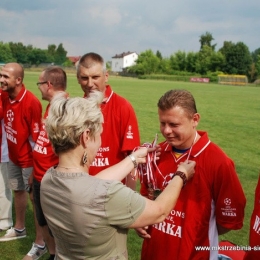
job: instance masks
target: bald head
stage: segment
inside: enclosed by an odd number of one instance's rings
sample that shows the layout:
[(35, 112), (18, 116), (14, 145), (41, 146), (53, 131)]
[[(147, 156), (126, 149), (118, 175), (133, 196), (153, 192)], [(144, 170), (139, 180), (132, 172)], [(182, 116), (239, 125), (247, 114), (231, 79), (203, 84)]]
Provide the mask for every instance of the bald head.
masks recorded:
[(16, 63), (7, 63), (7, 64), (3, 66), (0, 72), (0, 82), (2, 90), (8, 92), (10, 98), (12, 99), (16, 97), (19, 93), (23, 87), (23, 83), (24, 73), (23, 67), (20, 64)]
[(13, 76), (17, 78), (20, 77), (21, 79), (21, 81), (23, 81), (24, 75), (24, 70), (22, 66), (20, 64), (16, 63), (8, 63), (3, 66), (3, 69), (7, 70), (11, 73), (12, 73)]

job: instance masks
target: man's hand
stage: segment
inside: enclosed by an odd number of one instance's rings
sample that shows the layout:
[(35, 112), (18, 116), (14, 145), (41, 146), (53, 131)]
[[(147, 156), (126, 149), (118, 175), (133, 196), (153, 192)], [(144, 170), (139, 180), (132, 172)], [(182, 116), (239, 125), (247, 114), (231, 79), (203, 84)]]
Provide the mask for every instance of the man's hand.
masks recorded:
[(136, 228), (135, 230), (138, 236), (144, 239), (150, 238), (149, 239), (151, 238), (150, 234), (147, 233), (148, 226), (140, 228)]

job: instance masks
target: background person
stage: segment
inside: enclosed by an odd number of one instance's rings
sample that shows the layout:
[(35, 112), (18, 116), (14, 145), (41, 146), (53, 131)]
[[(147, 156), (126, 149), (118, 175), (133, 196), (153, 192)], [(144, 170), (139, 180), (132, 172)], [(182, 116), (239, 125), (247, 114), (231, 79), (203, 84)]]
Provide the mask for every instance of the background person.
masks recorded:
[[(97, 90), (104, 94), (104, 99), (101, 105), (102, 112), (104, 117), (103, 131), (101, 135), (102, 142), (96, 157), (91, 166), (89, 172), (91, 175), (95, 175), (102, 170), (119, 162), (124, 159), (127, 155), (131, 153), (134, 148), (140, 146), (140, 138), (137, 120), (134, 110), (130, 103), (125, 99), (117, 94), (112, 90), (111, 86), (107, 84), (109, 75), (106, 69), (106, 65), (103, 59), (99, 54), (93, 53), (88, 53), (82, 56), (77, 67), (77, 74), (78, 82), (84, 92), (84, 96), (87, 98), (92, 91)], [(135, 190), (136, 183), (132, 178), (128, 177), (123, 183)]]
[[(218, 259), (218, 251), (196, 251), (195, 246), (218, 246), (218, 236), (232, 230), (240, 229), (243, 225), (244, 211), (246, 200), (232, 160), (215, 144), (209, 140), (207, 133), (196, 129), (200, 119), (194, 98), (190, 92), (176, 89), (167, 92), (158, 100), (158, 111), (160, 126), (160, 130), (166, 141), (160, 142), (161, 150), (160, 158), (157, 162), (158, 167), (154, 173), (158, 189), (163, 190), (165, 187), (166, 180), (170, 178), (172, 172), (176, 171), (178, 164), (187, 160), (194, 160), (196, 163), (196, 174), (194, 177), (181, 192), (176, 205), (164, 222), (150, 226), (149, 229), (138, 229), (138, 234), (145, 238), (143, 242), (141, 259), (146, 260), (171, 259)], [(151, 185), (145, 177), (141, 182), (141, 194), (148, 197), (151, 192)]]
[(33, 192), (36, 214), (37, 220), (39, 225), (42, 230), (42, 233), (50, 254), (49, 260), (55, 259), (55, 242), (53, 237), (50, 232), (45, 218), (43, 213), (40, 201), (40, 192), (41, 182), (43, 177), (46, 172), (50, 167), (58, 164), (58, 156), (54, 152), (51, 144), (48, 138), (45, 127), (45, 121), (48, 116), (48, 112), (50, 107), (50, 103), (54, 96), (58, 95), (62, 95), (67, 96), (65, 91), (67, 86), (67, 77), (65, 71), (61, 68), (56, 66), (52, 66), (43, 70), (40, 75), (37, 85), (41, 93), (43, 100), (47, 100), (49, 103), (46, 108), (44, 115), (43, 120), (38, 138), (34, 147), (33, 154), (33, 164), (34, 168), (33, 173)]
[(254, 208), (251, 217), (250, 225), (249, 240), (249, 245), (251, 248), (251, 250), (246, 252), (246, 254), (244, 258), (244, 260), (251, 260), (260, 259), (260, 176), (259, 174), (258, 181), (255, 191), (255, 197)]
[(101, 143), (101, 137), (103, 117), (98, 105), (102, 100), (101, 92), (91, 93), (87, 99), (81, 98), (61, 98), (53, 100), (50, 107), (49, 115), (46, 121), (46, 129), (50, 140), (59, 159), (58, 167), (53, 167), (44, 175), (41, 186), (41, 202), (44, 214), (55, 238), (57, 259), (127, 259), (126, 237), (128, 228), (133, 228), (160, 222), (166, 217), (174, 205), (180, 191), (186, 178), (190, 179), (194, 172), (195, 162), (181, 163), (178, 170), (183, 172), (175, 176), (163, 193), (154, 201), (148, 200), (124, 185), (120, 181), (140, 162), (144, 162), (147, 154), (147, 148), (143, 148), (136, 151), (119, 163), (101, 172), (94, 177), (88, 174), (90, 166), (95, 158)]
[[(15, 226), (7, 230), (5, 235), (0, 238), (0, 242), (9, 241), (26, 237), (25, 218), (26, 208), (28, 199), (27, 192), (31, 193), (31, 183), (29, 183), (29, 178), (32, 172), (33, 168), (32, 150), (35, 142), (38, 136), (41, 122), (41, 117), (42, 109), (41, 104), (37, 98), (29, 91), (25, 87), (23, 83), (24, 73), (23, 67), (17, 63), (8, 63), (2, 67), (0, 74), (0, 80), (2, 91), (8, 94), (4, 98), (2, 94), (2, 102), (4, 114), (4, 121), (9, 153), (8, 175), (9, 179), (9, 185), (14, 192)], [(35, 243), (31, 249), (35, 254), (40, 255), (44, 254), (46, 250), (43, 239), (36, 220), (35, 219), (36, 233)]]
[[(12, 192), (8, 184), (8, 160), (9, 162), (6, 134), (4, 129), (2, 99), (1, 97), (0, 98), (0, 140), (1, 144), (0, 157), (0, 233), (1, 231), (9, 229), (12, 225), (13, 227), (12, 212)], [(0, 89), (0, 97), (2, 94), (2, 90)]]

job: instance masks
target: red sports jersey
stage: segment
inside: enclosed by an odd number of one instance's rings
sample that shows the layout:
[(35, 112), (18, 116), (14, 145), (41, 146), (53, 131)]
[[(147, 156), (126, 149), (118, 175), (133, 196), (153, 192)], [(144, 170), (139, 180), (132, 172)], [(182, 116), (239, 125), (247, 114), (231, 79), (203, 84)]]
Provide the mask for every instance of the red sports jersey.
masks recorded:
[[(196, 250), (195, 246), (218, 246), (218, 242), (217, 223), (223, 227), (230, 229), (240, 229), (243, 224), (245, 203), (246, 201), (242, 188), (235, 170), (233, 161), (225, 155), (223, 151), (216, 145), (209, 140), (206, 132), (199, 131), (201, 138), (193, 145), (192, 149), (187, 151), (181, 156), (176, 158), (172, 152), (172, 148), (168, 143), (164, 142), (160, 144), (162, 148), (160, 159), (157, 163), (161, 174), (157, 170), (155, 173), (159, 189), (163, 189), (162, 183), (166, 180), (168, 175), (175, 172), (179, 163), (186, 160), (189, 153), (190, 152), (190, 160), (196, 161), (195, 174), (193, 178), (182, 190), (176, 205), (164, 222), (150, 226), (151, 239), (145, 239), (143, 243), (142, 252), (142, 260), (155, 260), (162, 259), (166, 260), (179, 259), (187, 260), (192, 259), (217, 259), (218, 250), (206, 251), (202, 251)], [(141, 194), (147, 197), (148, 193), (147, 181), (144, 179), (141, 184)]]
[(260, 259), (260, 177), (259, 175), (258, 181), (255, 192), (255, 199), (253, 212), (251, 217), (250, 228), (249, 241), (249, 245), (252, 249), (246, 253), (245, 260), (251, 260)]
[(24, 168), (31, 167), (33, 166), (32, 155), (32, 151), (34, 144), (37, 139), (39, 132), (41, 121), (42, 108), (39, 100), (29, 91), (23, 86), (22, 90), (20, 91), (18, 95), (14, 100), (10, 100), (8, 97), (2, 100), (3, 101), (4, 115), (4, 121), (9, 152), (9, 157), (12, 162), (18, 166)]
[(136, 147), (140, 145), (140, 139), (137, 120), (135, 113), (131, 105), (127, 100), (113, 92), (110, 86), (108, 85), (105, 92), (106, 100), (101, 106), (102, 111), (104, 118), (103, 131), (101, 137), (102, 142), (94, 161), (91, 166), (89, 170), (91, 175), (95, 175), (102, 170), (119, 162), (125, 158), (127, 152), (132, 151)]
[[(33, 152), (33, 164), (34, 168), (33, 175), (35, 179), (40, 183), (42, 179), (47, 170), (51, 167), (58, 164), (58, 157), (54, 152), (50, 141), (49, 141), (45, 127), (44, 121), (43, 120), (41, 127), (40, 133), (36, 142)], [(46, 109), (43, 119), (46, 119), (48, 116), (48, 112), (49, 110), (50, 104), (49, 104)]]

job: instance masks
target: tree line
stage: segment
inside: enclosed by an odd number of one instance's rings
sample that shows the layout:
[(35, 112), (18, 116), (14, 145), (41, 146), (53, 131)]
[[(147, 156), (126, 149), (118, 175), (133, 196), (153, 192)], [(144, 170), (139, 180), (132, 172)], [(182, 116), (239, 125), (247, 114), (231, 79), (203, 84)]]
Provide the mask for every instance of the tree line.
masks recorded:
[(57, 46), (54, 44), (50, 44), (47, 49), (42, 49), (34, 47), (30, 45), (25, 46), (24, 44), (20, 42), (16, 43), (12, 42), (4, 43), (0, 40), (0, 62), (5, 63), (12, 62), (16, 62), (27, 66), (38, 65), (44, 63), (60, 65), (69, 66), (73, 64), (68, 60), (67, 56), (67, 52), (61, 43)]
[[(139, 54), (136, 65), (126, 68), (125, 72), (139, 76), (146, 75), (156, 74), (185, 76), (196, 75), (203, 77), (216, 78), (218, 74), (231, 74), (246, 75), (251, 83), (260, 77), (260, 47), (250, 54), (249, 48), (242, 42), (234, 43), (230, 41), (224, 41), (223, 46), (216, 52), (216, 44), (213, 44), (214, 38), (210, 32), (207, 32), (201, 35), (199, 40), (201, 49), (197, 52), (192, 52), (178, 51), (167, 57), (164, 58), (159, 50), (155, 53), (151, 50), (147, 50)], [(24, 46), (22, 42), (14, 43), (15, 42), (4, 43), (0, 40), (0, 62), (6, 63), (9, 62), (16, 62), (30, 66), (35, 65), (37, 66), (42, 63), (53, 64), (67, 66), (72, 66), (71, 62), (67, 57), (67, 52), (61, 43), (57, 46), (54, 44), (50, 44), (47, 49), (42, 49), (34, 47), (31, 45)]]
[(178, 51), (166, 58), (163, 58), (160, 51), (155, 52), (154, 54), (152, 50), (147, 50), (139, 54), (138, 58), (135, 65), (126, 69), (128, 73), (139, 75), (155, 74), (178, 75), (194, 75), (194, 74), (211, 78), (212, 76), (220, 74), (246, 75), (250, 82), (254, 82), (260, 75), (260, 47), (251, 53), (250, 53), (249, 48), (242, 42), (234, 43), (230, 41), (225, 41), (220, 49), (216, 52), (216, 44), (211, 44), (214, 39), (211, 33), (207, 32), (200, 36), (200, 50), (197, 52), (192, 52)]

